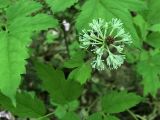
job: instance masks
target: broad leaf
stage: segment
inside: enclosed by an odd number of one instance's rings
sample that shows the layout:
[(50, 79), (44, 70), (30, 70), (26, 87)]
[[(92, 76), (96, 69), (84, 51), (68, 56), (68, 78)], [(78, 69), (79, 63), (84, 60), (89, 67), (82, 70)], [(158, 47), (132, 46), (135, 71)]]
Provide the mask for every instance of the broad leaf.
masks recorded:
[(64, 67), (67, 68), (73, 68), (81, 66), (84, 62), (83, 60), (83, 56), (82, 56), (78, 54), (78, 55), (75, 56), (70, 59), (65, 61), (64, 63)]
[(53, 11), (54, 12), (58, 12), (63, 11), (68, 8), (75, 4), (75, 3), (79, 1), (77, 0), (66, 0), (68, 1), (64, 0), (46, 0), (46, 1)]
[(72, 80), (65, 80), (65, 77), (63, 72), (62, 71), (53, 69), (51, 66), (44, 64), (40, 63), (36, 63), (36, 69), (38, 77), (43, 81), (43, 85), (44, 89), (46, 89), (49, 93), (53, 101), (59, 104), (65, 104), (76, 99), (80, 96), (82, 90), (82, 86), (77, 82)]
[(142, 99), (142, 98), (134, 93), (128, 93), (124, 91), (121, 92), (113, 91), (109, 93), (108, 93), (103, 97), (102, 98), (102, 106), (103, 110), (107, 113), (115, 113), (122, 112), (128, 109), (129, 109), (139, 103)]
[(82, 6), (80, 15), (78, 17), (76, 20), (76, 26), (78, 30), (81, 30), (88, 27), (88, 23), (92, 21), (92, 19), (102, 18), (107, 20), (106, 21), (112, 20), (110, 19), (113, 18), (117, 18), (121, 19), (124, 24), (125, 27), (127, 32), (131, 33), (132, 37), (133, 37), (134, 43), (136, 46), (140, 46), (141, 43), (140, 42), (137, 34), (132, 22), (132, 18), (130, 14), (129, 9), (135, 9), (135, 7), (136, 5), (138, 9), (135, 10), (144, 9), (145, 5), (144, 3), (139, 1), (139, 0), (103, 0), (87, 0), (83, 6)]
[(8, 8), (6, 12), (7, 22), (6, 30), (2, 31), (0, 31), (0, 60), (0, 67), (1, 65), (0, 74), (0, 89), (2, 93), (9, 97), (14, 101), (14, 96), (15, 98), (16, 91), (20, 83), (21, 78), (21, 74), (24, 74), (25, 72), (26, 59), (28, 58), (27, 47), (31, 43), (31, 39), (30, 38), (33, 31), (37, 31), (44, 30), (51, 27), (56, 27), (57, 23), (53, 18), (48, 16), (49, 15), (41, 14), (37, 15), (33, 17), (29, 15), (41, 8), (40, 4), (31, 0), (21, 0), (17, 2), (16, 2)]
[(10, 0), (0, 0), (0, 8), (3, 8), (8, 6), (11, 2)]
[(160, 22), (159, 24), (155, 24), (150, 27), (149, 30), (156, 32), (160, 32)]
[(29, 118), (27, 117), (33, 118), (37, 118), (43, 116), (44, 116), (45, 112), (46, 112), (45, 109), (44, 104), (35, 96), (30, 93), (24, 92), (20, 93), (17, 93), (16, 98), (17, 102), (16, 100), (16, 107), (13, 106), (11, 100), (7, 97), (1, 94), (0, 95), (0, 104), (2, 107), (3, 108), (10, 111), (15, 115), (17, 115), (22, 118)]
[(160, 36), (160, 33), (158, 32), (154, 32), (150, 34), (149, 34), (146, 41), (148, 44), (155, 48), (160, 48), (160, 38), (159, 40)]
[(141, 15), (136, 15), (138, 16), (134, 17), (134, 19), (133, 19), (135, 24), (138, 28), (139, 31), (138, 32), (141, 39), (142, 37), (142, 40), (146, 40), (146, 37), (148, 33), (147, 29), (148, 31), (148, 24)]
[(83, 63), (82, 65), (72, 71), (69, 76), (68, 79), (75, 80), (82, 84), (86, 83), (86, 82), (91, 76), (92, 68), (91, 70), (91, 65), (88, 63)]
[(160, 9), (160, 6), (159, 8), (160, 4), (160, 1), (158, 0), (147, 0), (148, 4), (148, 9), (144, 15), (144, 16), (148, 22), (148, 23), (152, 24), (150, 25), (156, 24), (160, 22), (160, 11), (159, 13)]
[(159, 60), (160, 60), (160, 56), (159, 55), (155, 55), (145, 60), (139, 62), (137, 66), (137, 69), (140, 75), (141, 74), (143, 78), (143, 79), (142, 83), (144, 88), (144, 95), (148, 95), (148, 93), (152, 94), (154, 96), (156, 95), (157, 91), (160, 87), (160, 82), (159, 77), (160, 71), (159, 72), (160, 64), (160, 63), (156, 61)]

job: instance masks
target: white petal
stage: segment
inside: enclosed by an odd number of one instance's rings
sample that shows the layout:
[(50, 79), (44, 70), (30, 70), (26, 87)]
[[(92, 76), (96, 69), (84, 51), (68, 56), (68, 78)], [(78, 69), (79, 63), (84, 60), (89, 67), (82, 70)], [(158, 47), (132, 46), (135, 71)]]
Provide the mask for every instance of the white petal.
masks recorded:
[(122, 21), (116, 18), (113, 18), (111, 21), (111, 26), (114, 28), (118, 28), (122, 27), (123, 23), (121, 22)]
[(123, 55), (115, 55), (111, 53), (109, 53), (109, 55), (106, 60), (107, 61), (107, 65), (108, 65), (110, 69), (116, 69), (121, 66), (124, 62), (125, 56)]

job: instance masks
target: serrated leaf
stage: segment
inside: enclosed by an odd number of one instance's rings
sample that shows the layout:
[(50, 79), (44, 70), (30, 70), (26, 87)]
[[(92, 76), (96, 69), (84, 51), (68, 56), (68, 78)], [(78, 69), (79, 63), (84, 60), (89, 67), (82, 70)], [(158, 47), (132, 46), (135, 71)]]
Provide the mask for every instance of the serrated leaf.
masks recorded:
[(53, 69), (52, 67), (46, 64), (38, 63), (36, 63), (36, 69), (38, 77), (43, 81), (43, 85), (44, 89), (46, 89), (49, 93), (53, 101), (59, 104), (65, 104), (76, 99), (80, 96), (82, 89), (82, 87), (78, 82), (70, 80), (65, 80), (65, 77), (63, 72), (62, 71)]
[(134, 43), (136, 46), (140, 46), (141, 43), (140, 42), (137, 34), (132, 22), (132, 18), (130, 14), (129, 9), (135, 9), (135, 6), (140, 6), (136, 8), (143, 9), (144, 7), (144, 3), (137, 0), (115, 0), (117, 1), (109, 0), (87, 0), (83, 6), (82, 6), (80, 15), (77, 17), (76, 22), (76, 26), (79, 31), (83, 29), (88, 28), (88, 22), (89, 24), (92, 20), (93, 19), (102, 18), (107, 20), (105, 21), (109, 21), (112, 18), (117, 18), (121, 19), (124, 24), (125, 28), (127, 32), (131, 33), (132, 37), (133, 37)]
[(16, 100), (16, 107), (13, 106), (11, 100), (7, 97), (1, 94), (0, 95), (0, 103), (3, 108), (10, 111), (15, 115), (17, 115), (22, 118), (26, 118), (30, 117), (31, 118), (35, 118), (39, 117), (44, 116), (44, 115), (46, 111), (45, 110), (44, 104), (35, 96), (31, 95), (32, 94), (25, 92), (21, 92), (23, 93), (17, 93), (16, 98), (17, 102)]
[(27, 48), (32, 40), (30, 39), (32, 31), (38, 31), (47, 29), (49, 27), (54, 27), (58, 24), (57, 23), (53, 18), (48, 16), (44, 14), (35, 15), (34, 17), (30, 16), (33, 12), (38, 10), (42, 7), (41, 6), (40, 4), (31, 0), (19, 0), (21, 1), (14, 2), (14, 4), (9, 7), (6, 11), (7, 23), (6, 31), (1, 31), (0, 34), (0, 59), (1, 57), (0, 62), (1, 67), (0, 72), (0, 89), (2, 93), (9, 97), (15, 102), (15, 99), (14, 99), (16, 91), (20, 83), (21, 78), (21, 74), (25, 74), (25, 67), (26, 63), (25, 59), (29, 58), (28, 57)]
[(117, 113), (122, 112), (133, 107), (137, 104), (142, 100), (142, 98), (134, 93), (128, 93), (124, 91), (121, 92), (113, 91), (109, 93), (108, 93), (104, 96), (102, 98), (102, 106), (103, 110), (107, 113)]
[(75, 3), (79, 1), (77, 0), (66, 0), (68, 1), (64, 0), (46, 0), (46, 1), (53, 11), (54, 12), (58, 12), (63, 11), (68, 8), (75, 4)]
[[(26, 34), (30, 32), (42, 30), (44, 30), (51, 27), (55, 27), (57, 25), (57, 21), (51, 17), (45, 14), (39, 14), (33, 17), (22, 17), (18, 19), (14, 20), (14, 22), (11, 22), (13, 23), (9, 26), (9, 30), (14, 32), (11, 33), (13, 34), (26, 33)], [(15, 29), (16, 27), (16, 31)], [(17, 24), (18, 23), (20, 24)]]
[(144, 89), (144, 95), (148, 95), (149, 93), (154, 96), (156, 95), (157, 91), (160, 87), (160, 82), (159, 78), (160, 70), (159, 72), (160, 64), (160, 63), (156, 61), (160, 59), (160, 56), (159, 55), (155, 55), (151, 57), (150, 58), (139, 62), (137, 66), (137, 70), (139, 73), (140, 74), (143, 76), (143, 80), (142, 82)]
[(32, 15), (30, 14), (40, 9), (42, 6), (41, 4), (33, 1), (34, 0), (30, 0), (24, 1), (26, 0), (22, 0), (17, 2), (16, 2), (8, 8), (7, 7), (6, 15), (7, 13), (7, 18), (9, 23), (10, 23), (14, 22), (12, 21), (18, 19), (22, 17), (27, 17), (25, 16)]
[(69, 112), (64, 116), (65, 117), (60, 120), (80, 120), (79, 116), (73, 112)]
[(85, 63), (83, 64), (77, 68), (72, 71), (69, 76), (68, 79), (73, 80), (75, 80), (82, 84), (86, 83), (86, 82), (91, 76), (92, 68), (91, 70), (91, 65), (89, 63)]

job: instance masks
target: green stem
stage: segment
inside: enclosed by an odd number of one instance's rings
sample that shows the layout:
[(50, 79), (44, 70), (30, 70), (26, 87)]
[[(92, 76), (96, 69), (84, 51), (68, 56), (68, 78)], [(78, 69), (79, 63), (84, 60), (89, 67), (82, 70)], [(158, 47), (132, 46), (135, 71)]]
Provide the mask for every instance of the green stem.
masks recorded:
[(115, 29), (114, 27), (109, 34), (110, 37)]
[(54, 112), (52, 112), (44, 116), (38, 118), (35, 120), (43, 120), (43, 119), (48, 117), (54, 114)]
[(88, 112), (90, 112), (91, 108), (98, 102), (99, 98), (98, 96), (91, 104), (87, 109)]
[[(138, 119), (139, 118), (141, 120), (148, 120), (144, 117), (139, 115), (136, 115)], [(150, 120), (150, 119), (149, 118), (149, 120)]]
[(96, 36), (95, 37), (97, 38), (94, 38), (90, 36), (91, 38), (95, 40), (95, 39), (99, 40), (99, 42), (105, 41), (104, 40)]
[(138, 120), (137, 116), (131, 111), (129, 110), (127, 110), (132, 117), (136, 120)]
[(99, 41), (98, 41), (93, 38), (89, 39), (97, 43), (103, 43)]

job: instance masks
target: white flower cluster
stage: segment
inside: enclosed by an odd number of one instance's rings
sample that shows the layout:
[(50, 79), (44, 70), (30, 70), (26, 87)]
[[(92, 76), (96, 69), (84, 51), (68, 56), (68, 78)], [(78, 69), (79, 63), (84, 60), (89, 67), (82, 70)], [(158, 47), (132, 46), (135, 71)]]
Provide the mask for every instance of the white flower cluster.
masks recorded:
[(132, 42), (131, 35), (128, 33), (126, 33), (123, 27), (123, 24), (120, 19), (114, 18), (109, 22), (106, 22), (106, 21), (100, 18), (97, 20), (94, 19), (89, 25), (90, 29), (88, 30), (83, 30), (81, 34), (80, 35), (79, 42), (80, 40), (80, 47), (89, 50), (95, 54), (95, 57), (91, 64), (93, 68), (95, 68), (99, 70), (104, 70), (105, 68), (105, 63), (111, 69), (116, 69), (121, 66), (124, 62), (125, 56), (123, 53), (123, 52), (125, 45), (130, 45)]

